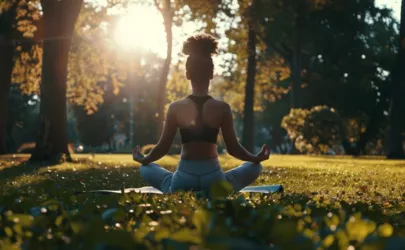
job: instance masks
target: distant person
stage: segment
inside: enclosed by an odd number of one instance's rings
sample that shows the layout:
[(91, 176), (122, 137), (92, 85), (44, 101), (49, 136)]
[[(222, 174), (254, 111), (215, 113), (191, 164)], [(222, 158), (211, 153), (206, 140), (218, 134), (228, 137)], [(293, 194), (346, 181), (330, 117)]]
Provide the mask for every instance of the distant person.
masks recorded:
[[(202, 34), (189, 37), (183, 46), (183, 53), (187, 55), (186, 70), (187, 79), (191, 81), (192, 94), (185, 98), (171, 103), (168, 109), (164, 127), (161, 137), (157, 145), (145, 156), (141, 154), (139, 146), (134, 149), (133, 159), (141, 164), (140, 173), (143, 179), (152, 186), (165, 193), (181, 190), (196, 191), (208, 191), (211, 184), (216, 181), (225, 180), (232, 184), (234, 191), (238, 191), (252, 183), (258, 178), (262, 170), (261, 162), (268, 159), (270, 154), (267, 145), (263, 145), (261, 151), (256, 155), (251, 154), (238, 142), (233, 125), (233, 119), (230, 106), (225, 102), (213, 99), (208, 93), (210, 81), (213, 77), (214, 67), (211, 55), (217, 53), (217, 42), (213, 36)], [(168, 153), (178, 128), (180, 130), (182, 145), (181, 158), (177, 170), (173, 173), (152, 162), (159, 160)], [(246, 162), (240, 166), (224, 173), (219, 165), (217, 150), (217, 137), (220, 129), (221, 129), (228, 153), (234, 157)]]

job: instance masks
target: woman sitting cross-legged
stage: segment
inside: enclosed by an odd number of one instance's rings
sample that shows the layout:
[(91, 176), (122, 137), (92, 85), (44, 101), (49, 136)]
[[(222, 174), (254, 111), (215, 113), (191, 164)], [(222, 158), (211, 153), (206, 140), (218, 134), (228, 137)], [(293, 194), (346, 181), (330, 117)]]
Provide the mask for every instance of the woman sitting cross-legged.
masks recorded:
[[(231, 183), (236, 192), (254, 182), (259, 176), (262, 170), (261, 162), (269, 158), (269, 149), (265, 144), (257, 155), (251, 154), (240, 145), (235, 134), (230, 106), (225, 102), (213, 99), (208, 93), (210, 81), (213, 77), (214, 66), (211, 55), (217, 52), (217, 44), (216, 39), (209, 35), (204, 34), (192, 36), (183, 44), (183, 52), (188, 55), (186, 66), (186, 78), (191, 81), (192, 94), (181, 100), (171, 103), (168, 109), (162, 134), (158, 144), (144, 157), (140, 152), (139, 145), (134, 149), (133, 159), (141, 164), (140, 173), (143, 179), (152, 186), (165, 193), (181, 190), (198, 191), (208, 191), (211, 184), (216, 181), (225, 180)], [(168, 153), (176, 133), (179, 128), (182, 142), (181, 158), (177, 170), (173, 173), (154, 163)], [(228, 153), (236, 158), (246, 162), (240, 166), (224, 173), (219, 164), (216, 144), (218, 134), (221, 129)]]

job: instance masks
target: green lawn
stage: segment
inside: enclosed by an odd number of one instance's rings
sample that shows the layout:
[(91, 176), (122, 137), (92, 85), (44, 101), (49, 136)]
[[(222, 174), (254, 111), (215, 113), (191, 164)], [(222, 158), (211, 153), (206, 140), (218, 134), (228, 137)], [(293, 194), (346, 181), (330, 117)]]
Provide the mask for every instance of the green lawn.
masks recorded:
[[(264, 172), (255, 184), (283, 184), (285, 188), (284, 195), (232, 195), (226, 199), (222, 198), (221, 186), (214, 189), (215, 199), (207, 199), (198, 194), (152, 195), (133, 194), (104, 196), (77, 193), (81, 190), (102, 189), (119, 189), (123, 187), (139, 187), (147, 184), (140, 180), (137, 167), (129, 155), (75, 155), (77, 163), (67, 163), (55, 166), (29, 165), (22, 163), (28, 157), (24, 155), (0, 157), (0, 249), (22, 248), (29, 249), (227, 249), (318, 249), (405, 249), (405, 162), (384, 160), (376, 158), (358, 159), (342, 157), (274, 156), (264, 164)], [(169, 156), (158, 162), (171, 170), (175, 169), (178, 157)], [(220, 160), (223, 167), (227, 169), (237, 166), (240, 162), (224, 155)]]

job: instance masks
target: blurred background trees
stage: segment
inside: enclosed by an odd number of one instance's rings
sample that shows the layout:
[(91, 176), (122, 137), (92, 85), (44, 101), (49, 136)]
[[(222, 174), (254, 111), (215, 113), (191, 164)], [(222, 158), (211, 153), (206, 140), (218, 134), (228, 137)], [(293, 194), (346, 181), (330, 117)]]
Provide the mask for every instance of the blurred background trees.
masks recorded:
[[(296, 1), (262, 0), (216, 0), (203, 3), (196, 0), (82, 1), (46, 0), (41, 1), (1, 0), (0, 6), (0, 153), (13, 153), (35, 144), (32, 159), (37, 161), (69, 159), (71, 149), (87, 152), (130, 152), (134, 144), (147, 145), (157, 142), (167, 104), (190, 94), (189, 84), (184, 75), (184, 56), (180, 54), (182, 42), (190, 35), (199, 32), (207, 32), (219, 38), (220, 54), (215, 58), (216, 75), (212, 82), (211, 93), (214, 97), (229, 102), (233, 108), (236, 129), (243, 145), (254, 152), (264, 143), (268, 143), (273, 153), (345, 154), (353, 155), (370, 154), (387, 155), (391, 158), (404, 158), (403, 144), (405, 124), (402, 86), (405, 81), (403, 5), (393, 10), (369, 0)], [(179, 153), (180, 144), (178, 135), (172, 153)], [(220, 151), (224, 150), (220, 140)]]

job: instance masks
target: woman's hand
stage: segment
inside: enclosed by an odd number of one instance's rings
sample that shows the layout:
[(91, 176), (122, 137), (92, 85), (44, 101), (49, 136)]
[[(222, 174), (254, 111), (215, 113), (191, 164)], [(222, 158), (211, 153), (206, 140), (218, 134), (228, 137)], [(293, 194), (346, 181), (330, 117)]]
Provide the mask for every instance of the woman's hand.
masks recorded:
[(263, 145), (260, 152), (256, 155), (256, 162), (254, 163), (259, 163), (263, 161), (268, 160), (270, 155), (270, 151), (267, 145)]
[(133, 160), (141, 164), (144, 164), (145, 157), (140, 151), (140, 147), (137, 145), (133, 151), (132, 157), (133, 155)]

